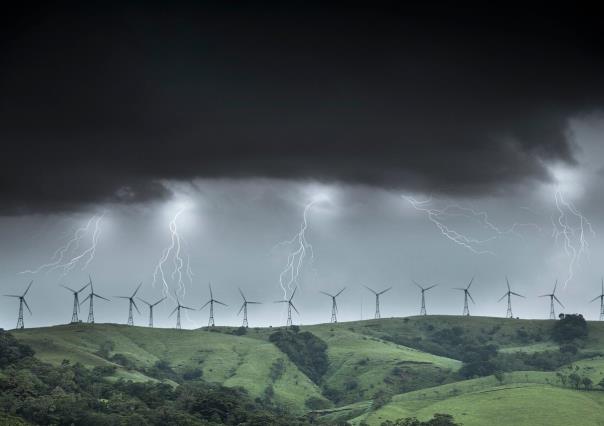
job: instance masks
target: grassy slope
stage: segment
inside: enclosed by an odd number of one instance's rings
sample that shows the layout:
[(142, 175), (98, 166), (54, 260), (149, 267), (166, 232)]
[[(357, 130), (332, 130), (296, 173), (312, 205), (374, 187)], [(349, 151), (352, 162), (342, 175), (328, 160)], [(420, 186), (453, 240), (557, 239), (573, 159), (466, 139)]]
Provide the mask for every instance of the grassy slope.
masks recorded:
[(440, 399), (431, 399), (417, 400), (403, 399), (385, 406), (370, 415), (364, 420), (371, 425), (378, 424), (387, 419), (395, 419), (414, 415), (423, 420), (429, 419), (435, 413), (449, 413), (466, 426), (482, 425), (487, 424), (493, 426), (516, 425), (520, 426), (547, 425), (603, 425), (604, 395), (599, 392), (584, 392), (538, 384), (513, 384), (493, 387), (478, 391)]
[[(204, 331), (157, 329), (108, 324), (82, 325), (21, 330), (14, 333), (20, 340), (31, 345), (40, 359), (56, 364), (66, 358), (89, 366), (114, 365), (95, 354), (102, 342), (111, 341), (115, 344), (113, 353), (121, 353), (133, 360), (138, 367), (149, 367), (159, 360), (167, 360), (177, 372), (193, 368), (202, 368), (204, 379), (233, 387), (241, 386), (248, 390), (253, 397), (261, 396), (268, 385), (273, 384), (276, 402), (296, 412), (304, 411), (304, 401), (311, 396), (321, 397), (318, 388), (272, 344), (260, 340)], [(278, 359), (284, 359), (286, 368), (284, 374), (273, 383), (269, 375), (271, 366)], [(146, 380), (144, 376), (140, 373), (119, 368), (116, 375), (134, 380)]]
[[(365, 420), (372, 424), (411, 415), (426, 419), (436, 412), (450, 412), (466, 425), (481, 424), (523, 424), (520, 420), (532, 415), (551, 425), (573, 424), (567, 416), (575, 415), (587, 424), (600, 424), (587, 413), (604, 411), (603, 393), (578, 391), (559, 388), (555, 373), (521, 372), (506, 374), (503, 384), (489, 377), (436, 386), (447, 371), (455, 371), (461, 364), (457, 361), (411, 348), (429, 346), (430, 335), (439, 330), (458, 326), (484, 343), (495, 343), (505, 352), (551, 350), (558, 347), (547, 340), (553, 321), (523, 320), (478, 317), (428, 316), (306, 326), (301, 330), (313, 332), (328, 343), (329, 370), (324, 378), (325, 385), (343, 390), (351, 377), (359, 383), (355, 389), (344, 390), (345, 402), (355, 403), (322, 412), (321, 419), (330, 423), (344, 419)], [(220, 328), (218, 333), (196, 330), (153, 329), (106, 324), (88, 325), (82, 324), (18, 331), (14, 335), (32, 346), (43, 360), (59, 364), (65, 357), (89, 366), (104, 365), (110, 362), (94, 354), (102, 342), (109, 340), (115, 343), (114, 352), (125, 354), (136, 361), (137, 366), (150, 366), (159, 359), (166, 359), (176, 371), (202, 367), (205, 379), (229, 386), (243, 386), (254, 396), (261, 395), (270, 383), (269, 374), (271, 363), (280, 358), (286, 362), (285, 374), (273, 384), (277, 401), (298, 412), (304, 411), (304, 401), (311, 396), (320, 397), (320, 390), (293, 365), (267, 338), (275, 329), (250, 329), (246, 336), (232, 336), (229, 328)], [(425, 389), (395, 395), (389, 403), (374, 412), (369, 412), (371, 398), (378, 389), (394, 394), (402, 382), (390, 383), (395, 366), (411, 373), (414, 384)], [(572, 368), (579, 367), (579, 374), (591, 377), (595, 384), (604, 377), (604, 357), (597, 357), (575, 363)], [(604, 324), (591, 322), (588, 340), (582, 351), (604, 351)], [(136, 380), (146, 380), (141, 373), (119, 369), (116, 375)], [(503, 423), (501, 411), (514, 411), (518, 417), (512, 422)], [(528, 342), (521, 339), (518, 330), (530, 337)], [(438, 353), (442, 348), (435, 346), (433, 352)], [(542, 424), (533, 421), (526, 424)]]
[(348, 402), (371, 398), (378, 389), (393, 388), (401, 384), (397, 382), (384, 381), (391, 373), (394, 368), (407, 369), (412, 371), (414, 383), (419, 386), (432, 386), (441, 382), (442, 374), (451, 371), (455, 371), (461, 367), (461, 362), (452, 359), (433, 355), (410, 348), (360, 334), (343, 327), (333, 327), (329, 325), (312, 326), (311, 331), (328, 344), (329, 369), (324, 379), (327, 385), (339, 389), (345, 389), (347, 381), (353, 378), (357, 380), (358, 387), (347, 392)]
[[(390, 342), (364, 333), (356, 326), (366, 322), (353, 322), (336, 324), (321, 324), (301, 327), (301, 331), (310, 331), (328, 344), (329, 371), (323, 378), (323, 386), (337, 389), (344, 394), (343, 404), (372, 398), (377, 390), (385, 390), (391, 393), (397, 393), (407, 384), (416, 388), (433, 386), (442, 383), (444, 377), (460, 368), (461, 362), (448, 358), (434, 355)], [(273, 329), (255, 329), (250, 331), (247, 336), (268, 341), (269, 336)], [(392, 381), (392, 370), (397, 367), (404, 371), (404, 378)], [(353, 378), (357, 386), (351, 389), (346, 388)], [(232, 329), (224, 328), (225, 333)]]

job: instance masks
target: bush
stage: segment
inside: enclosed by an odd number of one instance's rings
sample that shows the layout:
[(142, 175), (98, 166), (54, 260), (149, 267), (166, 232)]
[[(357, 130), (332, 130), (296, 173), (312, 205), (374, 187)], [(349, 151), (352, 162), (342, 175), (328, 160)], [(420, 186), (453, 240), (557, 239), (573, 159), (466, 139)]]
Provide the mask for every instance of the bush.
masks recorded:
[(568, 314), (563, 318), (556, 322), (552, 330), (552, 339), (559, 343), (567, 343), (577, 339), (585, 339), (588, 335), (588, 330), (587, 323), (581, 314)]
[(247, 333), (247, 328), (242, 326), (233, 330), (232, 329), (232, 334), (235, 335), (241, 336), (242, 335), (246, 335)]
[(329, 402), (324, 399), (317, 397), (309, 397), (305, 402), (305, 406), (310, 410), (321, 410), (329, 408), (331, 405)]
[(318, 383), (323, 375), (328, 370), (327, 348), (327, 344), (322, 340), (310, 332), (288, 331), (281, 330), (271, 334), (269, 340), (273, 343), (305, 374), (314, 382)]
[(188, 370), (183, 373), (182, 376), (184, 380), (188, 381), (201, 379), (203, 375), (203, 370), (199, 369), (201, 368), (195, 368), (197, 369)]

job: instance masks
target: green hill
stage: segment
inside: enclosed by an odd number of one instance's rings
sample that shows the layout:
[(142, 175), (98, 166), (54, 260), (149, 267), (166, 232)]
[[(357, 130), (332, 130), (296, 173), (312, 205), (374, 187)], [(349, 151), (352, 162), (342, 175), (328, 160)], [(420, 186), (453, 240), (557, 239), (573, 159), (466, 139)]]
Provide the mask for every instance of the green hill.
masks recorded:
[[(289, 413), (308, 415), (325, 425), (342, 423), (379, 425), (387, 420), (411, 417), (427, 420), (435, 413), (448, 413), (465, 425), (490, 424), (494, 426), (507, 424), (530, 425), (604, 424), (599, 413), (604, 412), (604, 394), (597, 385), (604, 379), (604, 324), (592, 322), (587, 325), (588, 336), (561, 344), (551, 339), (556, 321), (524, 320), (478, 317), (427, 316), (304, 326), (289, 332), (292, 340), (310, 333), (325, 347), (327, 364), (318, 375), (306, 376), (309, 366), (298, 364), (301, 358), (278, 348), (270, 338), (277, 329), (265, 328), (250, 329), (242, 335), (241, 330), (227, 327), (193, 330), (154, 329), (111, 324), (79, 324), (13, 331), (16, 338), (34, 349), (38, 359), (59, 366), (65, 359), (92, 368), (108, 367), (107, 380), (162, 381), (175, 387), (191, 378), (201, 377), (204, 381), (234, 388), (243, 387), (252, 398), (267, 400)], [(580, 382), (577, 390), (571, 375), (592, 381), (586, 385)]]

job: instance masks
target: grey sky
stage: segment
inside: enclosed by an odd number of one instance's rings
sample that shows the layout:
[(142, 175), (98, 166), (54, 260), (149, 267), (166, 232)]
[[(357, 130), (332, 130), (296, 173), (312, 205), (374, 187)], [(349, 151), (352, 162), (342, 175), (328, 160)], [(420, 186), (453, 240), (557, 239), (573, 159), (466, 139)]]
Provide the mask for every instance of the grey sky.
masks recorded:
[[(242, 319), (236, 315), (241, 303), (236, 287), (241, 287), (249, 299), (263, 301), (262, 305), (249, 307), (250, 326), (282, 325), (285, 320), (285, 307), (272, 302), (283, 297), (278, 278), (286, 263), (289, 246), (276, 244), (293, 237), (299, 230), (305, 205), (314, 199), (319, 201), (309, 209), (307, 239), (314, 249), (314, 262), (303, 264), (299, 291), (294, 300), (302, 315), (293, 321), (305, 324), (330, 320), (330, 300), (318, 291), (334, 292), (344, 286), (348, 289), (338, 299), (342, 321), (373, 317), (374, 298), (362, 285), (378, 289), (394, 286), (382, 299), (382, 317), (413, 315), (419, 311), (419, 293), (411, 281), (439, 285), (427, 294), (427, 313), (460, 314), (463, 306), (462, 294), (450, 288), (463, 286), (475, 275), (472, 293), (477, 304), (470, 307), (472, 315), (505, 315), (505, 301), (496, 302), (505, 291), (506, 274), (514, 290), (528, 297), (514, 299), (514, 315), (526, 318), (546, 318), (549, 311), (548, 299), (536, 297), (550, 291), (556, 278), (561, 282), (558, 295), (566, 307), (563, 312), (580, 312), (590, 319), (597, 319), (598, 303), (587, 303), (599, 293), (604, 251), (601, 236), (604, 225), (602, 187), (604, 176), (604, 121), (600, 114), (573, 120), (569, 129), (577, 165), (546, 164), (556, 181), (519, 186), (505, 192), (463, 197), (433, 196), (431, 209), (453, 204), (485, 213), (502, 234), (488, 228), (480, 217), (451, 216), (445, 219), (448, 228), (475, 239), (490, 240), (475, 246), (494, 254), (477, 254), (443, 236), (435, 224), (400, 196), (409, 195), (423, 201), (432, 195), (364, 186), (327, 184), (295, 180), (250, 179), (234, 180), (203, 179), (190, 183), (166, 182), (176, 195), (170, 200), (128, 205), (101, 204), (87, 212), (0, 217), (0, 292), (17, 294), (34, 278), (28, 299), (34, 315), (25, 317), (26, 327), (68, 322), (71, 315), (71, 295), (57, 285), (80, 286), (91, 273), (97, 292), (113, 300), (109, 303), (100, 300), (96, 305), (97, 322), (126, 322), (127, 302), (109, 296), (126, 295), (142, 281), (141, 297), (154, 300), (162, 295), (162, 284), (152, 285), (154, 268), (171, 240), (169, 222), (180, 209), (184, 209), (177, 221), (178, 232), (185, 242), (181, 252), (184, 260), (188, 254), (194, 281), (187, 282), (184, 303), (197, 308), (208, 300), (208, 282), (212, 281), (215, 297), (230, 305), (215, 307), (217, 325), (238, 325)], [(58, 271), (18, 274), (51, 261), (54, 251), (68, 240), (75, 229), (104, 211), (95, 257), (83, 271), (83, 261), (63, 277)], [(568, 283), (571, 257), (566, 254), (562, 242), (552, 238), (552, 215), (557, 216), (554, 200), (556, 189), (591, 222), (595, 235), (585, 231), (586, 248), (576, 260), (573, 277)], [(16, 300), (1, 298), (0, 303), (0, 327), (14, 328), (17, 310)], [(156, 309), (156, 326), (174, 326), (175, 318), (166, 318), (174, 304), (170, 299)], [(183, 317), (183, 326), (189, 328), (206, 325), (208, 309)], [(164, 266), (170, 289), (175, 289), (171, 256)], [(135, 324), (146, 324), (146, 309), (141, 305), (142, 315), (135, 317)], [(77, 252), (90, 246), (90, 231)], [(578, 250), (580, 241), (573, 239), (570, 248)], [(569, 224), (576, 229), (580, 224), (574, 217)], [(514, 223), (519, 223), (514, 232), (507, 232)], [(88, 306), (82, 306), (82, 317), (86, 316)]]

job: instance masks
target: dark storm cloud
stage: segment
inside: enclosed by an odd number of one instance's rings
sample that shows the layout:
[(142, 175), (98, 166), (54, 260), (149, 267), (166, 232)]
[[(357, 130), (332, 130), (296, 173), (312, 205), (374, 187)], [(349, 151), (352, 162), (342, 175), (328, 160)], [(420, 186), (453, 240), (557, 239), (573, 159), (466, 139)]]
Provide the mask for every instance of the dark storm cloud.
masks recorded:
[(545, 164), (555, 161), (573, 162), (573, 149), (565, 133), (568, 118), (602, 107), (604, 95), (601, 43), (596, 17), (581, 16), (573, 11), (498, 10), (493, 13), (477, 9), (434, 10), (382, 8), (327, 9), (311, 6), (216, 6), (155, 6), (133, 4), (80, 9), (54, 7), (5, 15), (0, 68), (0, 138), (3, 148), (0, 164), (0, 193), (3, 213), (71, 209), (89, 203), (111, 200), (134, 202), (168, 196), (161, 179), (191, 179), (195, 177), (247, 177), (308, 178), (419, 190), (475, 194), (505, 190), (522, 183), (548, 179)]

